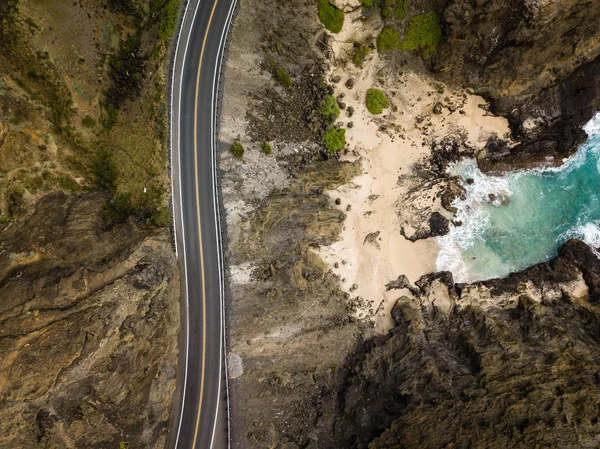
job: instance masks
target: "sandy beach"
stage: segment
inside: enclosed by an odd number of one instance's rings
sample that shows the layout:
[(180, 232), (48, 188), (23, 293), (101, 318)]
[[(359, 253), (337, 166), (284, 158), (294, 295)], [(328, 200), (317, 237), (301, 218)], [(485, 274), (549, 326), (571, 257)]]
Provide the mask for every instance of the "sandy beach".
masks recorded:
[[(480, 106), (486, 102), (483, 98), (460, 91), (452, 91), (425, 75), (411, 72), (395, 73), (385, 70), (377, 52), (373, 51), (366, 59), (362, 70), (354, 67), (351, 60), (353, 42), (369, 42), (369, 31), (378, 28), (377, 22), (365, 27), (359, 19), (360, 10), (347, 13), (343, 31), (333, 37), (333, 62), (329, 75), (330, 80), (342, 79), (334, 85), (336, 97), (343, 95), (342, 102), (347, 105), (339, 117), (346, 129), (348, 152), (341, 158), (347, 160), (361, 160), (363, 173), (349, 184), (328, 193), (333, 200), (339, 199), (340, 203), (337, 207), (348, 215), (340, 239), (332, 245), (320, 249), (319, 253), (323, 259), (339, 277), (341, 288), (362, 305), (356, 310), (356, 318), (371, 320), (378, 331), (385, 332), (392, 324), (389, 312), (395, 301), (404, 291), (385, 291), (385, 285), (404, 273), (412, 284), (424, 275), (435, 271), (438, 248), (435, 241), (428, 239), (411, 242), (400, 234), (401, 223), (398, 209), (409, 187), (401, 176), (409, 174), (414, 164), (430, 154), (430, 144), (450, 134), (463, 133), (472, 147), (481, 148), (491, 134), (507, 138), (509, 130), (507, 120), (493, 116)], [(392, 105), (377, 117), (369, 113), (365, 104), (366, 91), (370, 88), (382, 89)], [(448, 212), (442, 209), (433, 191), (422, 195), (419, 207), (432, 211), (438, 211), (449, 218)], [(439, 114), (432, 112), (437, 103), (443, 105)], [(348, 107), (355, 108), (352, 117), (348, 117)], [(345, 83), (351, 78), (354, 84)]]

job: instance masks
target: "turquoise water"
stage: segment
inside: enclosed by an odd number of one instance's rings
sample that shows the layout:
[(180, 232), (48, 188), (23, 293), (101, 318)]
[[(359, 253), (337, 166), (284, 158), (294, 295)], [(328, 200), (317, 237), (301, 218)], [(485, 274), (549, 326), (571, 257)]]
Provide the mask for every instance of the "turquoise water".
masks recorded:
[(466, 193), (465, 200), (458, 199), (453, 203), (458, 210), (456, 219), (462, 221), (464, 225), (452, 228), (449, 234), (436, 239), (440, 246), (440, 252), (437, 259), (437, 269), (452, 271), (456, 282), (470, 282), (506, 276), (556, 256), (558, 247), (570, 238), (579, 238), (594, 248), (600, 247), (600, 113), (584, 127), (589, 139), (559, 168), (520, 171), (501, 176), (487, 176), (480, 172), (474, 160), (463, 160), (450, 167), (449, 172), (465, 179), (473, 179), (473, 184), (463, 183)]

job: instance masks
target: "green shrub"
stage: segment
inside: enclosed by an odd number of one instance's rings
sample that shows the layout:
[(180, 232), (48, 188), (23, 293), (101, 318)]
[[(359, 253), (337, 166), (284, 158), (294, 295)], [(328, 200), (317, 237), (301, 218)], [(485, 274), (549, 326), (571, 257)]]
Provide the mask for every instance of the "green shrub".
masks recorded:
[(93, 173), (97, 184), (103, 189), (112, 192), (116, 191), (116, 182), (118, 174), (111, 153), (105, 149), (100, 149), (93, 166)]
[(277, 65), (274, 65), (273, 70), (274, 68), (274, 75), (279, 84), (288, 89), (292, 88), (292, 80), (290, 74), (283, 68)]
[(105, 103), (104, 108), (105, 110), (101, 119), (102, 125), (105, 129), (110, 129), (116, 124), (118, 117), (118, 109), (114, 104), (110, 103)]
[(353, 55), (352, 60), (354, 65), (358, 68), (362, 68), (365, 58), (370, 54), (370, 50), (367, 46), (362, 46), (357, 49)]
[(343, 128), (339, 129), (332, 128), (326, 132), (323, 138), (324, 144), (327, 150), (331, 152), (335, 152), (339, 151), (343, 149), (346, 143), (345, 132), (347, 131)]
[(264, 154), (270, 154), (272, 151), (271, 145), (268, 142), (264, 141), (261, 143), (261, 147)]
[(320, 20), (326, 29), (333, 33), (339, 33), (343, 27), (344, 17), (344, 12), (331, 5), (328, 0), (319, 0), (318, 5), (318, 15)]
[(158, 35), (161, 41), (166, 41), (170, 39), (177, 25), (177, 19), (179, 11), (179, 0), (169, 0), (167, 4), (164, 6), (163, 13), (164, 14), (162, 20), (160, 24)]
[(408, 5), (408, 0), (397, 0), (394, 12), (394, 15), (396, 19), (401, 20), (405, 18), (406, 16), (407, 9)]
[(80, 186), (79, 185), (71, 176), (66, 175), (64, 176), (59, 176), (57, 179), (59, 186), (65, 190), (70, 191), (75, 191), (79, 190)]
[(366, 105), (368, 110), (373, 114), (381, 114), (384, 108), (388, 108), (390, 105), (388, 100), (382, 91), (375, 89), (368, 89), (366, 96)]
[(391, 19), (392, 17), (392, 12), (391, 8), (393, 3), (393, 0), (379, 0), (379, 6), (382, 19), (387, 20)]
[(439, 16), (434, 12), (421, 14), (411, 17), (406, 31), (406, 38), (400, 42), (399, 48), (403, 51), (413, 51), (419, 49), (423, 51), (423, 54), (427, 55), (436, 51), (437, 45), (442, 40), (442, 34)]
[(231, 149), (232, 154), (237, 158), (241, 158), (242, 157), (244, 153), (244, 149), (241, 143), (237, 141), (232, 144)]
[(139, 29), (135, 34), (129, 35), (120, 42), (118, 51), (114, 54), (110, 55), (108, 65), (108, 73), (111, 84), (106, 93), (106, 104), (113, 104), (118, 110), (126, 100), (137, 98), (141, 92), (142, 85), (145, 75), (146, 63), (146, 59), (141, 48), (141, 32)]
[(397, 48), (400, 40), (399, 34), (397, 30), (390, 26), (385, 26), (377, 39), (377, 48), (379, 52), (391, 52)]
[[(331, 120), (335, 120), (339, 116), (340, 112), (336, 99), (331, 95), (327, 95), (324, 100), (324, 102), (320, 110), (321, 115), (327, 120)], [(336, 116), (333, 119), (332, 116)]]
[(96, 120), (88, 115), (89, 116), (85, 116), (82, 120), (82, 125), (88, 128), (94, 128), (96, 125)]
[(360, 0), (360, 2), (363, 8), (368, 9), (370, 9), (374, 7), (374, 0)]

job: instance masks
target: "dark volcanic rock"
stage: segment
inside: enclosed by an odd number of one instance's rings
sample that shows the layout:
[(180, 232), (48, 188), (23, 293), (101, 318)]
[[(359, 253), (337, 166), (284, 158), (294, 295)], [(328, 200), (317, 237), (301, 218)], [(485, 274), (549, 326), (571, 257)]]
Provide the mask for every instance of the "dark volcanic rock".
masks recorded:
[(443, 25), (446, 38), (440, 45), (432, 64), (434, 70), (440, 72), (442, 77), (470, 87), (492, 101), (492, 112), (509, 117), (514, 136), (521, 143), (506, 153), (490, 152), (479, 158), (481, 162), (489, 158), (482, 166), (484, 170), (498, 171), (519, 167), (528, 167), (542, 163), (555, 165), (571, 153), (585, 137), (581, 128), (600, 106), (600, 94), (598, 83), (600, 44), (600, 3), (587, 0), (560, 0), (549, 2), (534, 0), (491, 0), (484, 2), (473, 2), (469, 0), (453, 0), (444, 8)]
[[(451, 275), (442, 273), (423, 278), (418, 284), (422, 291), (420, 307), (411, 298), (401, 297), (391, 312), (396, 325), (388, 335), (370, 340), (348, 361), (345, 376), (336, 390), (324, 396), (318, 428), (319, 445), (309, 444), (309, 448), (323, 447), (385, 449), (459, 447), (524, 448), (539, 447), (596, 447), (600, 429), (598, 403), (600, 398), (600, 308), (597, 303), (600, 284), (600, 261), (583, 242), (570, 241), (561, 248), (558, 258), (507, 278), (453, 289)], [(442, 294), (439, 285), (449, 291)], [(487, 301), (480, 302), (484, 292)]]
[(431, 231), (431, 236), (439, 236), (446, 235), (449, 231), (448, 220), (444, 217), (438, 212), (433, 212), (429, 220)]

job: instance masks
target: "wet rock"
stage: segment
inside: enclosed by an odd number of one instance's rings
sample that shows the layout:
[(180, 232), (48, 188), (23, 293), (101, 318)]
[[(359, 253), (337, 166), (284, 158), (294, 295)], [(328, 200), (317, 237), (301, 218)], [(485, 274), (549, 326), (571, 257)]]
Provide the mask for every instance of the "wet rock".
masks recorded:
[(351, 90), (354, 86), (355, 82), (354, 79), (350, 78), (346, 81), (345, 85), (347, 88)]
[(347, 109), (347, 113), (348, 117), (352, 117), (354, 113), (354, 108), (351, 106), (350, 105)]
[(429, 224), (431, 229), (431, 236), (439, 236), (446, 235), (449, 231), (448, 220), (444, 217), (438, 212), (433, 212), (429, 220)]

